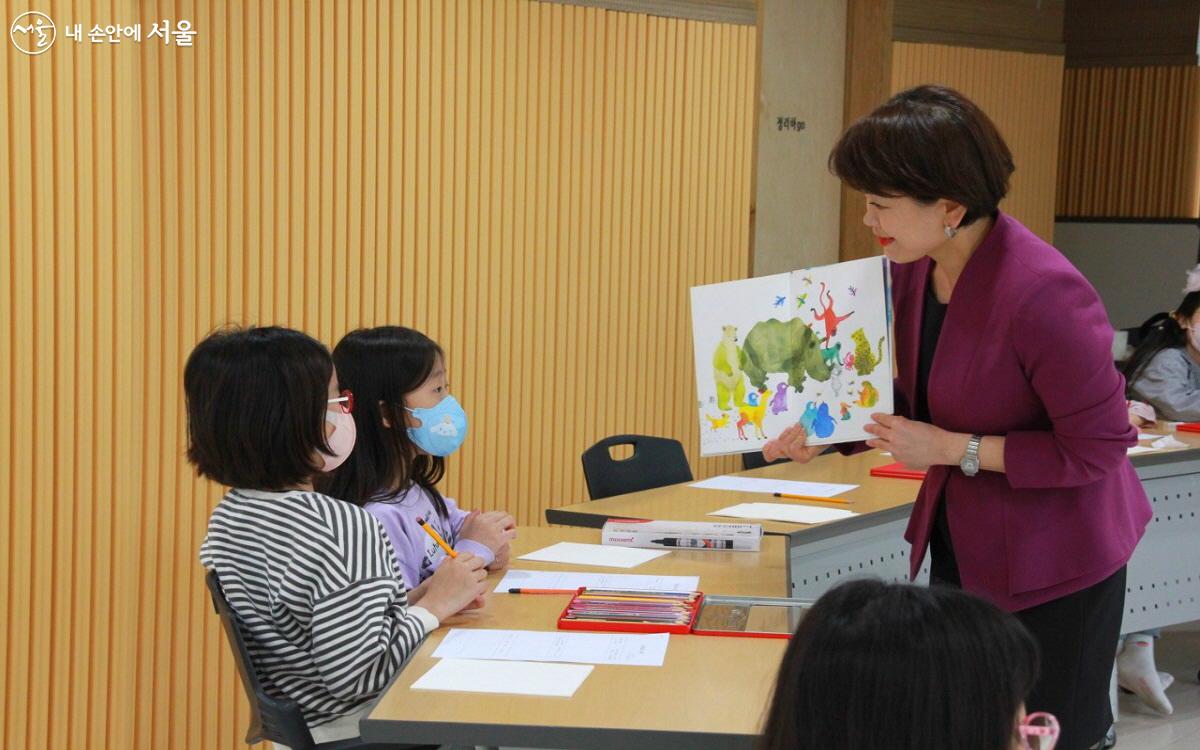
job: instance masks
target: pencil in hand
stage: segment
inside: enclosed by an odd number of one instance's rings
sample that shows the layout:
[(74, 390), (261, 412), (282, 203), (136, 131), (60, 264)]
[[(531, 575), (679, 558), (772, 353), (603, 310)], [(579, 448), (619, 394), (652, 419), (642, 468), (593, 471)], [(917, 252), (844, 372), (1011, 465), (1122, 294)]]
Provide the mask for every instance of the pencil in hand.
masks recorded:
[(445, 541), (436, 530), (426, 522), (424, 518), (419, 517), (415, 520), (421, 528), (434, 539), (434, 540), (447, 554), (450, 558), (457, 558), (457, 552), (451, 547)]

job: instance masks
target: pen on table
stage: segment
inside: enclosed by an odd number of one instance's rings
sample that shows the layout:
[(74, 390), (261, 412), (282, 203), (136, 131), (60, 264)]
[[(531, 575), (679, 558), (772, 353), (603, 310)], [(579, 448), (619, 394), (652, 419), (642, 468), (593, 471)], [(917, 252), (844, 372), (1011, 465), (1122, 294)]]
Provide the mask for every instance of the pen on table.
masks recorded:
[(546, 594), (573, 595), (577, 593), (577, 589), (548, 589), (526, 588), (509, 588), (507, 593), (514, 594)]
[(853, 503), (855, 501), (840, 498), (828, 497), (822, 497), (798, 494), (775, 492), (772, 496), (782, 498), (836, 503), (847, 504)]
[(425, 532), (431, 536), (434, 540), (447, 554), (450, 558), (456, 558), (457, 554), (455, 550), (449, 546), (436, 530), (433, 529), (424, 519), (419, 517), (416, 520), (418, 524)]

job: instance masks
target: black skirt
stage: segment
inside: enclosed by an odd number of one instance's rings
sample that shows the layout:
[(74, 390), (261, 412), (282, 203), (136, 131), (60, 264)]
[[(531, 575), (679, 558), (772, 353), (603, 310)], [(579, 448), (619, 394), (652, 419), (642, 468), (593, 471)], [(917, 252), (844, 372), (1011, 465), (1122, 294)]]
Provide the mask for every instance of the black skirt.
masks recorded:
[[(1014, 613), (1038, 641), (1041, 655), (1039, 680), (1027, 701), (1028, 712), (1047, 711), (1058, 718), (1063, 730), (1056, 750), (1085, 750), (1102, 740), (1113, 721), (1109, 696), (1110, 682), (1124, 609), (1126, 569), (1124, 566), (1104, 580), (1078, 592)], [(939, 506), (930, 543), (931, 565), (931, 584), (961, 586), (943, 502)]]

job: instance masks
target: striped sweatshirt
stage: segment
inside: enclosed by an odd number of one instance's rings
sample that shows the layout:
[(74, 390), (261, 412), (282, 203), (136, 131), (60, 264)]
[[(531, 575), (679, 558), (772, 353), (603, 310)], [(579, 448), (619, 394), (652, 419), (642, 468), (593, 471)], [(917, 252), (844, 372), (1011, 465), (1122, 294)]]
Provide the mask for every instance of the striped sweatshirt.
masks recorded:
[(296, 700), (311, 728), (356, 711), (385, 688), (404, 661), (439, 621), (425, 609), (408, 605), (406, 587), (383, 529), (366, 510), (318, 493), (305, 491), (269, 492), (233, 489), (222, 498), (210, 517), (199, 560), (206, 568), (215, 570), (233, 611), (264, 689), (272, 696)]

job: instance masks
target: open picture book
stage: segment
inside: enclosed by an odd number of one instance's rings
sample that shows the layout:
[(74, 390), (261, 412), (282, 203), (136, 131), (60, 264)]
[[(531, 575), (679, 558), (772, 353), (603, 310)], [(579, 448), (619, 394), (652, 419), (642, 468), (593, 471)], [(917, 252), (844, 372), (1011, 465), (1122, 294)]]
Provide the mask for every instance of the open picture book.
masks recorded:
[(691, 298), (702, 456), (754, 452), (790, 425), (803, 423), (811, 445), (856, 441), (871, 437), (861, 428), (871, 422), (871, 412), (893, 412), (893, 362), (891, 341), (889, 277), (886, 258), (869, 258), (790, 272), (691, 288)]

